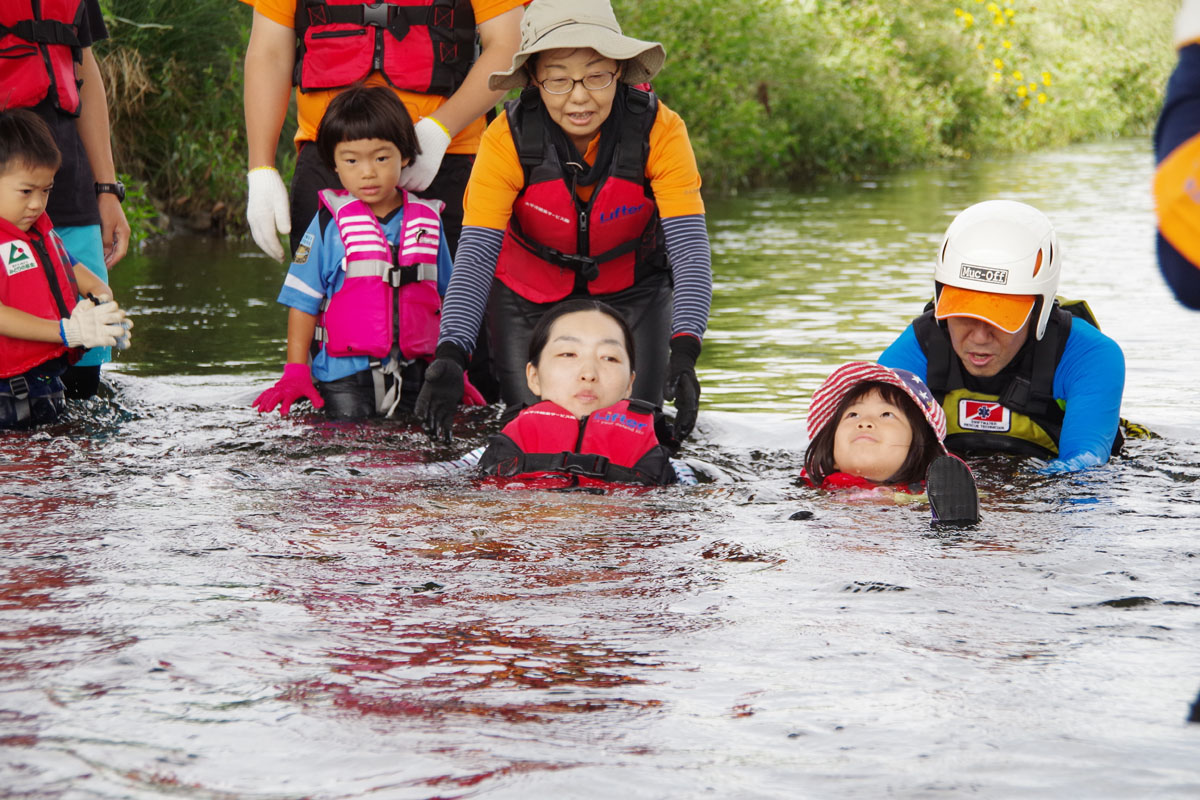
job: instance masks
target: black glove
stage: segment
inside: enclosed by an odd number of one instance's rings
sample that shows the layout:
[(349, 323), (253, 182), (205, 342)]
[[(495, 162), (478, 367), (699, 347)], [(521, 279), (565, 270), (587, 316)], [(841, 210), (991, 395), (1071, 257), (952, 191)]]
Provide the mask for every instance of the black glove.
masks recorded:
[(663, 393), (664, 400), (674, 400), (676, 411), (673, 433), (673, 438), (681, 444), (691, 433), (696, 422), (701, 391), (699, 382), (695, 372), (695, 363), (701, 351), (701, 341), (693, 336), (684, 334), (676, 336), (670, 340), (670, 355)]
[(415, 405), (415, 414), (420, 421), (426, 434), (434, 441), (450, 442), (453, 419), (464, 392), (463, 376), (467, 362), (467, 354), (455, 344), (445, 342), (438, 345), (435, 352), (435, 359), (426, 370), (423, 383)]

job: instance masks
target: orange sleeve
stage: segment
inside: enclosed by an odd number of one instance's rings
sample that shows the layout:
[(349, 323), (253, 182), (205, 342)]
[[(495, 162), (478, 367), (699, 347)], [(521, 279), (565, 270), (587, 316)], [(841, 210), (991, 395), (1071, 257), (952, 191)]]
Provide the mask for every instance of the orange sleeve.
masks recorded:
[(647, 160), (646, 175), (650, 180), (660, 216), (666, 218), (700, 214), (706, 213), (700, 192), (701, 179), (684, 121), (677, 113), (669, 109), (660, 101), (655, 122), (650, 131), (650, 153)]
[(245, 4), (250, 5), (258, 12), (272, 21), (289, 28), (294, 28), (295, 20), (296, 0), (240, 0)]
[(526, 5), (532, 0), (472, 0), (472, 7), (477, 25), (500, 15), (510, 10)]
[(501, 230), (506, 229), (517, 197), (524, 185), (524, 174), (509, 127), (507, 115), (502, 112), (484, 132), (464, 196), (464, 226), (475, 226)]

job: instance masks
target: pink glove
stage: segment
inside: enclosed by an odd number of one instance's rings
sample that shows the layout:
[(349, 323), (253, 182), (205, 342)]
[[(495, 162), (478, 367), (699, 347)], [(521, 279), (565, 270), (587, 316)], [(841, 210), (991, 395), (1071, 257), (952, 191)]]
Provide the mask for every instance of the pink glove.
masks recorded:
[(275, 385), (264, 391), (252, 404), (261, 413), (271, 412), (276, 406), (280, 406), (280, 415), (285, 416), (289, 413), (291, 405), (303, 396), (309, 399), (314, 407), (319, 409), (324, 406), (324, 402), (313, 384), (310, 368), (307, 364), (287, 363), (282, 376)]

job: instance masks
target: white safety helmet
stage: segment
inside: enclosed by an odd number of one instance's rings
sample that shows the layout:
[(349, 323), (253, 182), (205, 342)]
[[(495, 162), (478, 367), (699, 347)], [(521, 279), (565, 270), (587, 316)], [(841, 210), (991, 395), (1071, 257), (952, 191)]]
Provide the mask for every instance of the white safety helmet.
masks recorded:
[(949, 317), (969, 317), (983, 320), (1008, 333), (1016, 333), (1025, 324), (1038, 299), (1042, 301), (1035, 331), (1036, 340), (1043, 338), (1059, 282), (1062, 256), (1052, 224), (1042, 212), (1027, 204), (1005, 200), (992, 200), (973, 205), (959, 214), (948, 228), (937, 259), (935, 281), (937, 289), (935, 315), (940, 320)]

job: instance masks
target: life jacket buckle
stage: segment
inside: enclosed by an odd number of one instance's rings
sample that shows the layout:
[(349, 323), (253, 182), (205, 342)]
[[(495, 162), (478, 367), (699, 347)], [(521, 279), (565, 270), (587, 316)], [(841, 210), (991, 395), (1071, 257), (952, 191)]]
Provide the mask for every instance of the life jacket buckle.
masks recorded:
[(20, 401), (28, 399), (30, 392), (28, 381), (24, 375), (18, 375), (8, 379), (9, 391), (15, 400)]
[(362, 24), (365, 26), (372, 26), (380, 28), (388, 28), (390, 4), (383, 2), (376, 2), (374, 3), (366, 4), (362, 6)]
[(586, 256), (574, 254), (562, 254), (561, 258), (565, 266), (569, 267), (583, 277), (585, 281), (590, 282), (596, 280), (599, 276), (599, 268), (597, 262), (593, 258)]
[(602, 478), (605, 474), (609, 465), (609, 457), (597, 454), (564, 452), (560, 454), (561, 464), (557, 470), (571, 474), (592, 477)]

